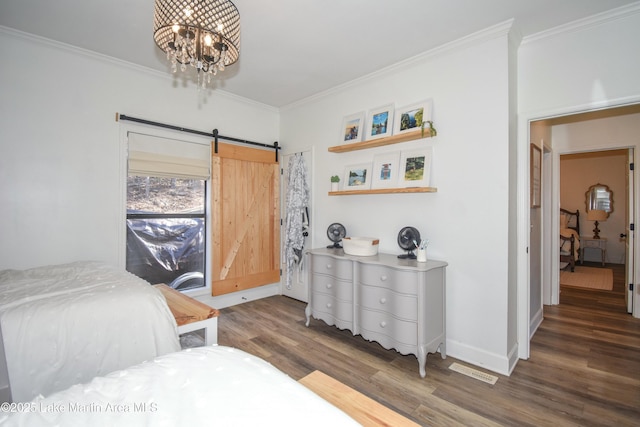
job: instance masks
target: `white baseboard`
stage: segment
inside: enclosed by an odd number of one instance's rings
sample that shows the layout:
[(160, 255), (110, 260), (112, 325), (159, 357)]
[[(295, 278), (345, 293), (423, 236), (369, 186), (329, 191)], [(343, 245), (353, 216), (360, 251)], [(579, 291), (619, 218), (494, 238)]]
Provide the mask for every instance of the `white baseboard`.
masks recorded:
[(276, 295), (280, 295), (280, 283), (273, 283), (275, 284), (266, 285), (255, 288), (214, 297), (210, 295), (189, 295), (193, 298), (216, 309), (220, 309), (272, 296)]
[(447, 355), (476, 366), (485, 369), (495, 372), (499, 374), (509, 376), (517, 362), (517, 345), (510, 351), (508, 355), (502, 355), (488, 352), (485, 350), (470, 346), (451, 339), (447, 339), (446, 350)]
[(535, 314), (531, 320), (529, 328), (529, 336), (531, 339), (541, 324), (543, 320), (543, 309), (541, 306), (537, 313), (535, 313)]

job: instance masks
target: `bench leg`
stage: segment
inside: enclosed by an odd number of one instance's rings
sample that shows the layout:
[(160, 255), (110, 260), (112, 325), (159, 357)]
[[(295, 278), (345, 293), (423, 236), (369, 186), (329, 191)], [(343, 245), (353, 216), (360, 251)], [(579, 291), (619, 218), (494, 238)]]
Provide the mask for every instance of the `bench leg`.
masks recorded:
[(178, 327), (178, 334), (181, 335), (186, 333), (204, 329), (205, 335), (205, 344), (206, 346), (217, 344), (217, 317), (212, 317), (212, 318), (183, 325)]

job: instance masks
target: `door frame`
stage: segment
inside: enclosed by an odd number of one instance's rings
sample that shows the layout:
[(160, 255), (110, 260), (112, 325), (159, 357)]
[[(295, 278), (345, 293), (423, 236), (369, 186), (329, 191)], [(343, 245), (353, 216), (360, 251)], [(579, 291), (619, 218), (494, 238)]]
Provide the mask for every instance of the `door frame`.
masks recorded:
[[(529, 260), (530, 236), (530, 194), (529, 190), (530, 180), (529, 172), (530, 158), (529, 152), (530, 130), (531, 123), (536, 121), (631, 105), (640, 103), (640, 96), (622, 99), (569, 107), (560, 109), (520, 114), (518, 118), (517, 174), (517, 223), (516, 227), (517, 239), (516, 271), (517, 283), (517, 324), (518, 358), (527, 360), (530, 356), (530, 264)], [(551, 150), (553, 168), (551, 189), (542, 188), (543, 193), (551, 190), (551, 218), (552, 224), (557, 224), (559, 220), (559, 153)], [(638, 277), (638, 267), (634, 272), (633, 317), (640, 318), (640, 289)], [(638, 224), (638, 217), (640, 210), (640, 196), (633, 201), (635, 208), (635, 216), (632, 220), (634, 224)], [(548, 242), (543, 242), (542, 253), (553, 254), (553, 246)], [(634, 238), (634, 253), (640, 253), (639, 239)], [(635, 174), (635, 180), (636, 188), (640, 188), (640, 174)], [(637, 158), (640, 147), (639, 142), (634, 151)], [(614, 147), (601, 147), (605, 149), (614, 149)], [(553, 258), (550, 263), (553, 269)]]

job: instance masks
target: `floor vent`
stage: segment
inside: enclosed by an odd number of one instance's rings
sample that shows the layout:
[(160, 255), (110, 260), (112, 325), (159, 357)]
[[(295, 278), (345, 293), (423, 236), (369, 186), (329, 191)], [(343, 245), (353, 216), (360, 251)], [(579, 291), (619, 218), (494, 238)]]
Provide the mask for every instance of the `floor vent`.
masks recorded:
[(454, 362), (450, 365), (449, 369), (481, 381), (494, 385), (497, 381), (498, 377), (477, 370)]

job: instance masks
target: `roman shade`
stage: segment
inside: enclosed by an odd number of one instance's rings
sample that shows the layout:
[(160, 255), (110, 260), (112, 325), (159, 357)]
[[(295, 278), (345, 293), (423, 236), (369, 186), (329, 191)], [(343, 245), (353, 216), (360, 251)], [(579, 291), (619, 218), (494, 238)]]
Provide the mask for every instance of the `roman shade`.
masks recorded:
[(128, 132), (128, 175), (164, 177), (172, 177), (190, 179), (202, 179), (206, 180), (210, 178), (210, 143), (204, 144), (160, 137), (132, 132)]

